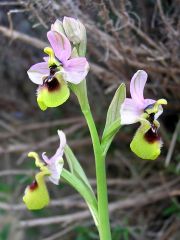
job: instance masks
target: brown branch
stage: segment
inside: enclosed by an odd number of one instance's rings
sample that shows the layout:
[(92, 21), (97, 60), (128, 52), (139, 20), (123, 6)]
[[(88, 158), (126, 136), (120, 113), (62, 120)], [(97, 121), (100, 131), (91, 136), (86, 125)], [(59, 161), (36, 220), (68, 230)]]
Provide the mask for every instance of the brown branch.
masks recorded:
[[(0, 154), (13, 153), (18, 152), (22, 152), (35, 151), (35, 150), (44, 148), (48, 146), (53, 143), (57, 142), (58, 140), (58, 136), (56, 135), (53, 136), (48, 138), (41, 142), (38, 142), (30, 144), (26, 143), (27, 144), (14, 144), (10, 145), (5, 148), (4, 147), (0, 147)], [(90, 141), (90, 137), (79, 140), (75, 140), (69, 141), (69, 145), (76, 147), (78, 146), (82, 146), (89, 145)], [(73, 133), (79, 129), (81, 129), (85, 123), (78, 123), (64, 130), (67, 136), (68, 135)]]
[[(135, 196), (125, 200), (122, 200), (112, 203), (109, 204), (109, 209), (111, 214), (115, 211), (119, 210), (123, 210), (131, 208), (138, 208), (146, 206), (162, 200), (176, 196), (180, 196), (180, 191), (175, 189), (173, 190), (171, 186), (171, 191), (167, 191), (166, 187), (160, 187), (162, 188), (158, 188), (151, 190), (150, 190), (145, 193), (141, 193)], [(20, 221), (20, 226), (21, 228), (28, 227), (40, 226), (52, 224), (55, 224), (63, 222), (68, 222), (68, 223), (79, 220), (80, 221), (90, 217), (90, 212), (88, 211), (82, 211), (77, 213), (69, 214), (62, 216), (55, 216), (46, 218), (42, 218), (30, 220), (24, 220)]]
[(12, 40), (18, 40), (23, 41), (23, 42), (40, 49), (45, 49), (43, 48), (47, 47), (48, 43), (42, 41), (34, 37), (28, 36), (28, 35), (14, 30), (12, 31), (6, 27), (0, 26), (0, 33), (1, 33), (6, 37), (10, 38)]
[(46, 128), (50, 128), (52, 127), (65, 125), (79, 123), (84, 123), (84, 121), (83, 117), (74, 117), (72, 118), (67, 118), (59, 120), (50, 121), (46, 122), (38, 122), (26, 125), (17, 126), (16, 128), (16, 132), (4, 133), (0, 133), (0, 139), (3, 139), (11, 137), (16, 136), (22, 133), (22, 132), (38, 130)]

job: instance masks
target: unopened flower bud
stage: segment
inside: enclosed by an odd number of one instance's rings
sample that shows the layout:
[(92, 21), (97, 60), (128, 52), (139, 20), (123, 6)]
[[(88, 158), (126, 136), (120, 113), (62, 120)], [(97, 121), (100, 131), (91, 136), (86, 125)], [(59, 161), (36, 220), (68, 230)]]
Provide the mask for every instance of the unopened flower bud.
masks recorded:
[(65, 34), (63, 27), (63, 25), (61, 21), (57, 19), (54, 23), (54, 24), (51, 25), (51, 31), (55, 31), (59, 33)]
[(64, 17), (63, 22), (63, 27), (68, 38), (73, 44), (79, 44), (83, 41), (86, 40), (86, 31), (85, 27), (79, 20), (72, 18), (68, 17)]

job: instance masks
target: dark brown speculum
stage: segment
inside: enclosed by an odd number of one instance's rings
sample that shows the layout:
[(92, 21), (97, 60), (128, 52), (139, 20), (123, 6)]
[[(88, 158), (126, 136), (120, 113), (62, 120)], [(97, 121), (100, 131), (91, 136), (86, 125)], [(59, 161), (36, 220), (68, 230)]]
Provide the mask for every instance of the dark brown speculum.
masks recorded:
[(36, 180), (34, 181), (29, 185), (29, 189), (32, 191), (36, 189), (37, 189), (38, 185), (37, 181)]
[(48, 91), (55, 91), (59, 89), (60, 88), (60, 84), (57, 78), (54, 76), (57, 71), (57, 67), (56, 65), (52, 65), (50, 68), (50, 75), (43, 80), (43, 85), (47, 87), (48, 89)]
[(60, 84), (58, 80), (56, 79), (58, 78), (52, 77), (53, 78), (49, 77), (46, 79), (45, 78), (44, 85), (45, 86), (48, 88), (48, 92), (49, 91), (52, 92), (50, 91), (55, 91), (59, 89), (60, 88)]
[(149, 142), (149, 143), (153, 143), (160, 140), (160, 137), (157, 131), (157, 127), (152, 124), (152, 127), (146, 132), (144, 136), (145, 140)]

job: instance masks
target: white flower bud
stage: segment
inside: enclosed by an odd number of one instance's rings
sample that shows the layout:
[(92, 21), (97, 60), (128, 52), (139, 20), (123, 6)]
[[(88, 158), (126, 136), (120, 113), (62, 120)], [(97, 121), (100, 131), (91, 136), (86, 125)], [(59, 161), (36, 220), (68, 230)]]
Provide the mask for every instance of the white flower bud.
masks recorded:
[(65, 34), (63, 27), (63, 25), (61, 21), (57, 19), (54, 23), (54, 24), (51, 25), (51, 31), (54, 31)]
[(74, 44), (80, 44), (81, 42), (86, 41), (86, 31), (85, 27), (80, 21), (73, 18), (68, 17), (64, 17), (63, 22), (63, 27), (66, 34), (66, 35), (70, 41)]

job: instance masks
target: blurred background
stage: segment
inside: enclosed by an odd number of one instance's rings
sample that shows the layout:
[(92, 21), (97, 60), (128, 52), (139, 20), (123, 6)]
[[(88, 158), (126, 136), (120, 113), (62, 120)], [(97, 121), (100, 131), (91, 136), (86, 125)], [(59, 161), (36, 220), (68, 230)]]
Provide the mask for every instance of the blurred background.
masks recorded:
[(61, 19), (65, 16), (77, 17), (86, 25), (88, 40), (87, 57), (90, 62), (91, 69), (87, 77), (88, 93), (93, 114), (96, 120), (100, 135), (105, 124), (106, 112), (116, 88), (124, 81), (128, 90), (131, 77), (139, 69), (144, 69), (148, 74), (148, 82), (145, 89), (145, 97), (154, 99), (165, 98), (169, 102), (160, 118), (161, 127), (160, 132), (164, 143), (161, 156), (155, 161), (144, 161), (135, 156), (130, 150), (129, 145), (138, 125), (124, 126), (114, 140), (107, 157), (108, 191), (109, 195), (111, 223), (113, 232), (113, 240), (180, 240), (180, 154), (179, 150), (180, 137), (179, 133), (180, 125), (179, 115), (180, 111), (180, 41), (180, 0), (174, 0), (84, 0), (10, 0), (6, 1), (0, 0), (0, 168), (0, 240), (53, 240), (58, 239), (71, 240), (83, 240), (98, 239), (97, 233), (85, 204), (78, 194), (63, 182), (57, 187), (48, 183), (51, 199), (50, 205), (44, 210), (32, 212), (27, 211), (22, 201), (25, 187), (33, 181), (36, 170), (33, 159), (27, 158), (28, 151), (47, 152), (49, 156), (53, 154), (58, 145), (57, 129), (63, 129), (67, 135), (68, 142), (78, 157), (88, 176), (94, 189), (96, 190), (94, 162), (91, 143), (88, 130), (74, 95), (61, 107), (43, 112), (38, 108), (36, 101), (36, 86), (28, 79), (27, 71), (31, 65), (40, 61), (44, 55), (42, 50), (47, 44), (46, 32), (57, 18)]

